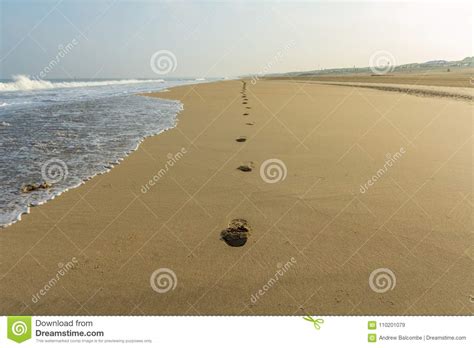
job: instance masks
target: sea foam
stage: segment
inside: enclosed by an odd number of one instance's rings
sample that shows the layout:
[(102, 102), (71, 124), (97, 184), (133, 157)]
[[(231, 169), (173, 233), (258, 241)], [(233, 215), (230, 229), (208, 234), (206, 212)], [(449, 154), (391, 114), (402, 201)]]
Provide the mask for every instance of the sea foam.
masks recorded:
[(119, 85), (143, 83), (150, 83), (165, 82), (161, 79), (159, 80), (155, 79), (145, 80), (133, 79), (115, 80), (93, 81), (88, 81), (54, 82), (38, 79), (33, 79), (25, 75), (16, 75), (12, 77), (13, 81), (9, 82), (0, 83), (0, 92), (22, 91), (46, 89), (68, 88), (87, 87), (92, 87), (112, 85)]
[[(130, 80), (88, 81), (84, 82), (70, 81), (57, 82), (32, 80), (24, 76), (17, 76), (14, 81), (1, 84), (4, 92), (0, 92), (0, 137), (0, 218), (0, 228), (20, 220), (21, 216), (29, 211), (29, 207), (39, 205), (83, 183), (96, 175), (107, 172), (138, 147), (145, 137), (158, 134), (175, 126), (177, 113), (182, 109), (182, 104), (177, 101), (140, 96), (136, 94), (164, 90), (170, 87), (197, 83), (194, 79), (182, 80)], [(61, 169), (63, 174), (60, 181), (54, 180), (51, 188), (28, 191), (21, 190), (24, 185), (46, 182), (51, 183), (51, 179), (44, 174), (50, 172), (54, 175), (56, 169)]]

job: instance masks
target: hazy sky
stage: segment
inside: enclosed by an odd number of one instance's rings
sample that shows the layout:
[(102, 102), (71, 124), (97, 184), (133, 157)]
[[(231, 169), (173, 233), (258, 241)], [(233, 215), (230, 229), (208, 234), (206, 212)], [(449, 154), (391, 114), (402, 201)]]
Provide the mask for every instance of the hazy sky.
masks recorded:
[[(197, 77), (230, 76), (263, 72), (279, 72), (336, 67), (368, 66), (370, 58), (378, 51), (387, 51), (392, 62), (399, 64), (437, 59), (458, 60), (472, 54), (472, 6), (469, 2), (435, 1), (410, 2), (268, 1), (122, 1), (106, 0), (87, 1), (75, 0), (53, 1), (23, 0), (1, 0), (1, 41), (0, 68), (1, 78), (8, 78), (16, 74), (38, 75), (42, 71), (46, 78), (83, 77), (117, 78), (144, 77), (160, 78), (152, 69), (150, 61), (155, 52), (165, 50), (172, 52), (176, 60), (172, 70), (166, 77), (191, 76)], [(156, 67), (158, 57), (153, 61)]]

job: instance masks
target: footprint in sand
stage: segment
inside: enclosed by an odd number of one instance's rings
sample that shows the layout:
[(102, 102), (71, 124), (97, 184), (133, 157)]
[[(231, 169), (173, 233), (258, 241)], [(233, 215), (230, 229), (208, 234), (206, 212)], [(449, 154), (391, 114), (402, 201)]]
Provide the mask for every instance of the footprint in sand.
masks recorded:
[(253, 124), (254, 126), (254, 122), (247, 122), (246, 125), (252, 126)]
[(254, 163), (252, 162), (248, 162), (248, 163), (240, 165), (237, 169), (243, 172), (251, 172), (254, 167)]
[(244, 104), (244, 105), (249, 103), (246, 102), (241, 103)]
[(236, 140), (236, 142), (244, 142), (248, 139), (244, 136), (239, 136)]
[(227, 245), (234, 247), (240, 247), (246, 244), (249, 235), (250, 229), (248, 222), (244, 219), (234, 219), (229, 223), (229, 227), (221, 231), (221, 239), (225, 241)]
[(250, 114), (248, 113), (243, 113), (243, 116), (248, 116)]

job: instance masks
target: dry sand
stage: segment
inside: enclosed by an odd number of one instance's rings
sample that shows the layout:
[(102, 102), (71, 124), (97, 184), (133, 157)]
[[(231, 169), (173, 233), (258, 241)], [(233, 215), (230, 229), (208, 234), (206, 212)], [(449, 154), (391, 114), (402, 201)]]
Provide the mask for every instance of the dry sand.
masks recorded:
[[(168, 93), (155, 93), (155, 97), (179, 99), (185, 104), (177, 128), (145, 140), (138, 150), (108, 174), (102, 175), (40, 207), (36, 207), (17, 224), (0, 231), (0, 312), (6, 314), (265, 314), (471, 314), (473, 309), (472, 244), (472, 103), (445, 98), (421, 97), (372, 89), (279, 81), (259, 81), (254, 85), (247, 83), (247, 104), (243, 104), (241, 80), (174, 88)], [(219, 238), (221, 233), (233, 219), (246, 219), (251, 230), (243, 247), (231, 247)], [(150, 275), (159, 268), (169, 268), (177, 275), (176, 287), (163, 294), (154, 291), (150, 285)], [(280, 159), (286, 167), (286, 178), (275, 183), (267, 183), (260, 174), (260, 166), (268, 159)], [(384, 267), (393, 272), (392, 283), (378, 292), (372, 290), (368, 280), (373, 271)], [(144, 194), (142, 187), (156, 175), (160, 179)], [(57, 274), (69, 261), (74, 264), (73, 269)], [(254, 169), (248, 173), (235, 169), (243, 164)], [(166, 167), (170, 153), (175, 161)], [(32, 301), (32, 295), (39, 293), (39, 301)]]

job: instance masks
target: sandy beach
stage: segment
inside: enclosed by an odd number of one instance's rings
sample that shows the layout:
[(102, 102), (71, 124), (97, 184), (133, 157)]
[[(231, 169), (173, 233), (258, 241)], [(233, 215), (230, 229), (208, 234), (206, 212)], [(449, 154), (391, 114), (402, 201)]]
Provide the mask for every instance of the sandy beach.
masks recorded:
[[(21, 221), (0, 231), (0, 312), (9, 314), (76, 315), (301, 315), (305, 314), (362, 315), (468, 315), (473, 310), (472, 245), (472, 101), (412, 95), (357, 86), (328, 85), (274, 78), (255, 82), (236, 80), (179, 87), (145, 96), (180, 100), (184, 104), (177, 127), (148, 139), (118, 166), (24, 215)], [(234, 219), (246, 220), (246, 244), (232, 248), (220, 236)], [(156, 291), (150, 281), (155, 271), (167, 268), (171, 273), (172, 287), (165, 292)], [(377, 273), (389, 269), (388, 277), (379, 278)]]

